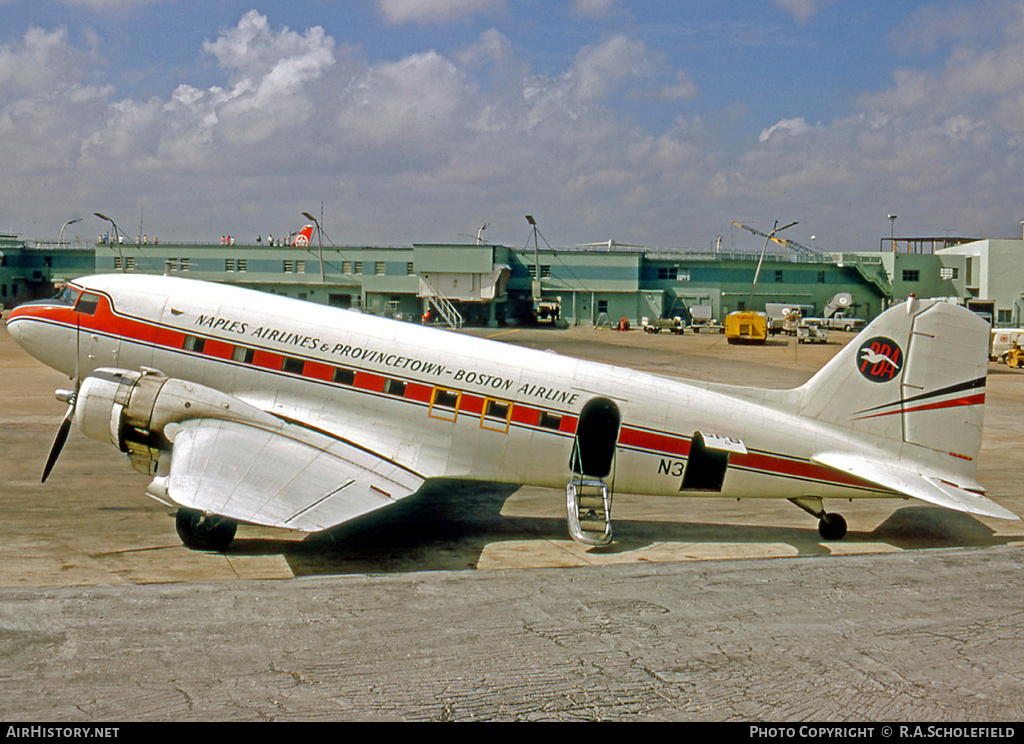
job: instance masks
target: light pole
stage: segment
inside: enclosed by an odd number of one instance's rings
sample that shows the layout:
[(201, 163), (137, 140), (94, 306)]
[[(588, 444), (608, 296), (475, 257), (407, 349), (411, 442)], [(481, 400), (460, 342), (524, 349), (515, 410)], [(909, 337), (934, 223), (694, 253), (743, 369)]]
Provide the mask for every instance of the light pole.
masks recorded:
[(312, 216), (309, 212), (302, 212), (302, 216), (312, 221), (316, 225), (318, 238), (319, 257), (320, 269), (320, 276), (322, 285), (325, 281), (324, 266), (322, 252), (322, 230), (319, 223), (316, 218)]
[(895, 253), (896, 251), (896, 245), (894, 239), (894, 224), (897, 218), (897, 214), (890, 214), (887, 216), (890, 221), (891, 225), (891, 251)]
[(104, 214), (97, 212), (93, 214), (102, 220), (109, 222), (112, 226), (114, 231), (114, 239), (116, 242), (118, 252), (121, 265), (122, 272), (126, 271), (125, 263), (121, 247), (120, 230), (114, 221)]
[(63, 245), (63, 236), (65, 229), (68, 225), (74, 224), (82, 221), (82, 217), (78, 217), (67, 221), (62, 226), (58, 242), (58, 248)]
[(747, 305), (747, 310), (750, 311), (753, 301), (754, 294), (759, 275), (769, 242), (775, 239), (775, 235), (784, 230), (799, 224), (796, 220), (781, 227), (778, 226), (778, 220), (776, 220), (772, 230), (766, 235), (766, 239), (756, 268), (755, 275)]

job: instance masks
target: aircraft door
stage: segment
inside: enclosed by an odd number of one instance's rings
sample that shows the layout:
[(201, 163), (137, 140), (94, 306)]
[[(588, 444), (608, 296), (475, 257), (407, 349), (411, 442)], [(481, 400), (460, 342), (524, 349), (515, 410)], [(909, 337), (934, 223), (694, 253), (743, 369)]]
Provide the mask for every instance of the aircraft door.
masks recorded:
[(611, 472), (620, 428), (621, 418), (617, 405), (607, 398), (594, 398), (584, 405), (579, 418), (569, 465), (573, 475), (566, 489), (567, 521), (570, 534), (577, 541), (587, 545), (602, 546), (611, 543), (611, 491), (604, 480)]
[(570, 463), (570, 469), (574, 474), (597, 478), (605, 478), (611, 471), (620, 428), (621, 418), (617, 405), (607, 398), (593, 398), (584, 405), (579, 418)]

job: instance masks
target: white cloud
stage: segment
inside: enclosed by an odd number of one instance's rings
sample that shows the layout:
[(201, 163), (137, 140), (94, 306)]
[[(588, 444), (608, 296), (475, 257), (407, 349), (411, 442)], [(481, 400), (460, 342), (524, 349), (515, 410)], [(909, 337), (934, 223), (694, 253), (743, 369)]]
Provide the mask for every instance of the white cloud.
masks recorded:
[(601, 44), (594, 46), (584, 47), (578, 54), (570, 72), (574, 94), (579, 101), (592, 102), (603, 99), (614, 90), (628, 81), (643, 77), (651, 71), (652, 65), (645, 45), (642, 41), (634, 40), (622, 35), (615, 35)]
[(812, 130), (811, 126), (801, 117), (780, 120), (770, 127), (762, 131), (759, 136), (759, 142), (763, 143), (768, 141), (776, 134), (785, 134), (791, 136), (799, 136), (807, 133)]
[(799, 24), (805, 24), (825, 7), (830, 5), (836, 0), (772, 0), (772, 3), (777, 7), (790, 13)]
[(505, 0), (376, 0), (381, 13), (389, 22), (397, 24), (410, 22), (423, 23), (432, 23), (449, 21), (460, 17), (503, 9)]
[(573, 4), (574, 11), (581, 16), (592, 18), (600, 18), (608, 15), (612, 10), (615, 0), (575, 0)]
[[(504, 34), (491, 28), (464, 49), (448, 54), (428, 50), (376, 63), (337, 43), (319, 27), (298, 31), (277, 27), (252, 11), (203, 46), (219, 77), (204, 84), (186, 78), (166, 96), (117, 99), (111, 86), (91, 84), (103, 60), (70, 43), (66, 30), (29, 29), (21, 38), (0, 46), (0, 130), (6, 155), (0, 164), (0, 201), (13, 217), (34, 214), (51, 221), (54, 208), (128, 216), (144, 206), (149, 234), (193, 240), (228, 233), (284, 232), (301, 211), (324, 199), (337, 242), (443, 240), (491, 221), (490, 238), (515, 245), (522, 237), (522, 214), (535, 213), (553, 244), (606, 239), (671, 246), (698, 244), (724, 230), (730, 219), (798, 219), (822, 236), (845, 236), (841, 249), (869, 247), (888, 227), (884, 214), (898, 211), (908, 231), (992, 234), (991, 223), (1016, 217), (1024, 108), (1024, 29), (1010, 22), (983, 45), (971, 34), (950, 45), (941, 68), (904, 67), (887, 87), (852, 98), (847, 116), (811, 123), (798, 111), (763, 128), (757, 140), (729, 151), (719, 129), (731, 126), (735, 110), (694, 114), (671, 102), (691, 101), (699, 92), (687, 73), (669, 69), (662, 52), (622, 32), (580, 49), (568, 66), (539, 75)], [(654, 105), (676, 117), (664, 131), (642, 131), (618, 105), (620, 98), (632, 107)]]

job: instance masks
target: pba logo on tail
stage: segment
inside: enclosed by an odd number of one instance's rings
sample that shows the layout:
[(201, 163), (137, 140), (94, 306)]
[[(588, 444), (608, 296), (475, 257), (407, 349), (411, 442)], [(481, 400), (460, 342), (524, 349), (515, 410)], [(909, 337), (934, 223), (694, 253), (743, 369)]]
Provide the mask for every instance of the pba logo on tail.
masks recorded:
[(858, 350), (857, 359), (858, 370), (867, 379), (873, 382), (888, 382), (895, 378), (901, 369), (904, 361), (903, 353), (899, 345), (891, 339), (884, 337), (873, 337), (862, 344)]

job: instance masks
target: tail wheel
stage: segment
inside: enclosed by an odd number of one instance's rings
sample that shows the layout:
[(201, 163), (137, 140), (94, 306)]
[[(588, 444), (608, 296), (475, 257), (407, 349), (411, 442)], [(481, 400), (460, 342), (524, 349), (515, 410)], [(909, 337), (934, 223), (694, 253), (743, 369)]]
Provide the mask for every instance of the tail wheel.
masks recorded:
[(819, 521), (818, 530), (821, 537), (825, 540), (831, 541), (843, 539), (847, 532), (847, 525), (846, 521), (840, 514), (834, 513), (827, 513)]
[(176, 516), (176, 530), (182, 542), (186, 547), (196, 550), (223, 551), (228, 547), (234, 538), (237, 530), (237, 522), (217, 515), (205, 515), (202, 511), (180, 508)]

